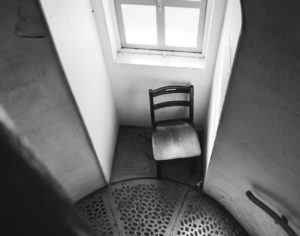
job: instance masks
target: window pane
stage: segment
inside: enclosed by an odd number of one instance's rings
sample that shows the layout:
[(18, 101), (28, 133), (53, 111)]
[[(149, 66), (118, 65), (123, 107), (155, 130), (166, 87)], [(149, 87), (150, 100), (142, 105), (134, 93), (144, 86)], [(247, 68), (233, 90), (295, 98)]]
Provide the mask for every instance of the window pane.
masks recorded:
[(198, 28), (200, 12), (200, 9), (189, 8), (171, 7), (165, 7), (165, 17), (166, 45), (169, 46), (186, 47), (190, 47), (197, 48)]
[(130, 44), (135, 44), (156, 45), (157, 43), (157, 34), (156, 11), (156, 7), (154, 6), (131, 5), (127, 4), (122, 4), (121, 6), (122, 10), (124, 26), (124, 31), (126, 42)]

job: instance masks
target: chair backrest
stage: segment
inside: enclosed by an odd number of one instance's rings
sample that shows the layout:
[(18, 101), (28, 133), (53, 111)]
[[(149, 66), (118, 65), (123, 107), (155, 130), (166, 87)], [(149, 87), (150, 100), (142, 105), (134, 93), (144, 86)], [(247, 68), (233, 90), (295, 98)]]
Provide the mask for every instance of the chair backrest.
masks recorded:
[[(156, 127), (158, 125), (171, 122), (187, 122), (193, 124), (193, 110), (194, 90), (193, 85), (189, 85), (191, 86), (167, 86), (156, 89), (155, 90), (149, 89), (150, 108), (151, 114), (151, 119), (152, 127)], [(170, 119), (156, 120), (155, 110), (171, 107), (175, 107), (176, 106), (184, 106), (189, 108), (188, 117), (174, 119)], [(153, 98), (159, 96), (163, 95), (174, 94), (175, 93), (180, 93), (187, 94), (189, 98), (185, 100), (167, 100), (169, 101), (155, 103)]]

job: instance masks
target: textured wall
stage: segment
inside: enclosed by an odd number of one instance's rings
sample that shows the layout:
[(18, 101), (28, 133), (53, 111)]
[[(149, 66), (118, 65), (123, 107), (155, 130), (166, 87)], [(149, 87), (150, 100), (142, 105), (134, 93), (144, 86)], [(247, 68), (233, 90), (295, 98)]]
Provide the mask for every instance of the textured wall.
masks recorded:
[(75, 1), (71, 0), (54, 0), (50, 1), (46, 0), (40, 0), (41, 5), (45, 16), (59, 57), (71, 89), (88, 132), (96, 154), (103, 171), (105, 177), (108, 183), (110, 177), (114, 153), (118, 130), (118, 119), (112, 94), (110, 83), (110, 79), (107, 72), (102, 50), (100, 43), (96, 26), (89, 0), (79, 0)]
[(62, 185), (73, 200), (77, 200), (99, 187), (103, 186), (105, 182), (96, 158), (93, 152), (77, 110), (51, 43), (49, 35), (45, 38), (47, 31), (42, 21), (41, 15), (34, 0), (1, 0), (0, 6), (0, 101), (21, 131), (26, 135), (38, 157)]
[(243, 0), (245, 18), (245, 24), (235, 62), (218, 134), (204, 186), (205, 191), (222, 203), (233, 213), (248, 230), (251, 235), (263, 235), (278, 236), (286, 235), (274, 221), (259, 208), (247, 199), (245, 195), (246, 190), (251, 190), (263, 201), (280, 214), (284, 214), (295, 231), (300, 233), (300, 207), (299, 203), (300, 195), (300, 107), (300, 35), (299, 12), (300, 2), (295, 0), (287, 2), (283, 0), (266, 1), (256, 0), (249, 1)]

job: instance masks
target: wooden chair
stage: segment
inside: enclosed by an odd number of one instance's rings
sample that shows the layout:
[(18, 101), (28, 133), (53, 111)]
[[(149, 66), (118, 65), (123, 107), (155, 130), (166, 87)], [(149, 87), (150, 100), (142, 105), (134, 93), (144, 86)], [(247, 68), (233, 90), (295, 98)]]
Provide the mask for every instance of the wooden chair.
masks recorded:
[[(193, 95), (194, 90), (192, 85), (190, 86), (168, 86), (159, 88), (154, 90), (150, 89), (149, 94), (151, 115), (152, 129), (153, 127), (152, 136), (152, 145), (154, 158), (157, 162), (157, 170), (158, 178), (161, 178), (161, 172), (160, 161), (183, 158), (199, 157), (201, 153), (200, 145), (197, 133), (194, 127), (193, 120)], [(165, 118), (157, 120), (157, 113), (164, 110), (163, 114), (168, 113), (168, 109), (172, 108), (174, 113), (174, 107), (178, 109), (180, 107), (185, 107), (185, 116), (180, 115), (179, 117)], [(173, 98), (177, 95), (185, 96), (185, 99)], [(196, 171), (197, 165), (194, 165), (194, 171)], [(171, 95), (172, 100), (168, 99)], [(159, 102), (155, 101), (159, 98)], [(179, 115), (177, 111), (176, 115)]]

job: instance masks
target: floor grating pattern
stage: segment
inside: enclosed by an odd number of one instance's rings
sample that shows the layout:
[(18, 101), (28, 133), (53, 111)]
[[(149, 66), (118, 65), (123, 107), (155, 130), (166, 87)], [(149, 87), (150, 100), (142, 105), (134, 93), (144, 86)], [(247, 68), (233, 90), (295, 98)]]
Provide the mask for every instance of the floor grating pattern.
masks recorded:
[(189, 191), (189, 192), (183, 204), (179, 218), (172, 235), (189, 236), (195, 236), (208, 235), (215, 236), (224, 235), (229, 236), (246, 235), (242, 227), (240, 227), (236, 220), (219, 204), (214, 200), (207, 196), (196, 191)]
[(237, 236), (248, 235), (235, 219), (218, 203), (203, 193), (185, 185), (172, 182), (153, 179), (139, 179), (126, 181), (114, 184), (104, 189), (98, 191), (84, 198), (76, 204), (83, 216), (89, 223), (97, 235), (106, 236), (106, 235), (127, 236), (131, 235), (142, 236), (173, 236), (177, 235), (182, 236)]
[(81, 201), (76, 204), (83, 216), (88, 222), (96, 234), (97, 235), (105, 236), (112, 235), (118, 235), (116, 224), (110, 208), (110, 204), (107, 197), (107, 189), (101, 189), (91, 194), (86, 197)]

